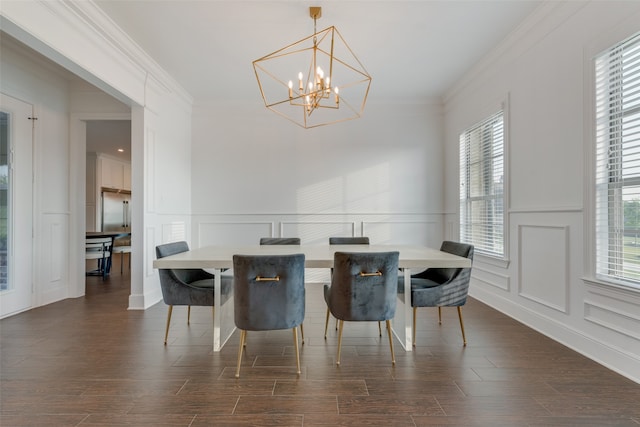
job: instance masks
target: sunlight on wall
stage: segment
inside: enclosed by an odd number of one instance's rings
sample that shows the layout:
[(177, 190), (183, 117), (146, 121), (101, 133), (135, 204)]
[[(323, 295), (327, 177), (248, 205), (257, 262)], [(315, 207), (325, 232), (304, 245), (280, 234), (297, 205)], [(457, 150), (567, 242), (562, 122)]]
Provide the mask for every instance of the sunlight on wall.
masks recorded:
[(333, 178), (301, 188), (297, 192), (297, 212), (314, 213), (339, 212), (343, 213), (364, 212), (386, 212), (390, 210), (390, 180), (389, 163), (379, 165), (357, 170), (342, 176)]
[(331, 223), (314, 223), (311, 219), (298, 224), (287, 224), (285, 232), (287, 236), (298, 236), (306, 243), (323, 243), (327, 237), (339, 235), (346, 236), (357, 234), (353, 220), (349, 218), (355, 214), (367, 214), (386, 213), (392, 211), (391, 200), (390, 163), (386, 162), (374, 166), (357, 169), (346, 174), (300, 188), (297, 192), (297, 212), (310, 215), (331, 213), (345, 215), (345, 220)]
[(162, 229), (162, 242), (166, 243), (179, 241), (186, 240), (186, 226), (184, 222), (173, 222), (169, 224), (163, 224)]

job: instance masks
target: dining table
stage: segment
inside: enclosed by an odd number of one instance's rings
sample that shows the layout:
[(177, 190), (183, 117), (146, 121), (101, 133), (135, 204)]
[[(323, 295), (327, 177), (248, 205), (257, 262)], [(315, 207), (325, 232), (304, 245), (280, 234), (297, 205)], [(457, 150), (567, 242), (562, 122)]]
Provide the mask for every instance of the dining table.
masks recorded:
[[(233, 264), (233, 254), (250, 255), (281, 255), (301, 253), (305, 255), (305, 268), (313, 268), (332, 269), (335, 252), (376, 252), (399, 251), (399, 274), (404, 276), (405, 283), (410, 283), (411, 274), (429, 268), (462, 268), (471, 267), (471, 261), (467, 258), (458, 256), (429, 247), (416, 245), (397, 245), (391, 244), (377, 245), (306, 245), (230, 245), (208, 246), (154, 260), (153, 267), (157, 269), (189, 269), (196, 268), (205, 269), (214, 273), (214, 294), (213, 351), (218, 353), (236, 329), (233, 314), (233, 298), (221, 298), (221, 278), (223, 274), (230, 274)], [(411, 292), (398, 293), (396, 314), (392, 322), (393, 333), (406, 351), (412, 351), (412, 319)]]

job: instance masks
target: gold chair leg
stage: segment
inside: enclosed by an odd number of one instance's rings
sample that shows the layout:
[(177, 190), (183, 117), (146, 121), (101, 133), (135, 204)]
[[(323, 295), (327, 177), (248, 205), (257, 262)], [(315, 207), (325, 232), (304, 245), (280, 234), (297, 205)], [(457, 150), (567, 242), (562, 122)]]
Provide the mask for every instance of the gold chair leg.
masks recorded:
[(461, 329), (463, 340), (463, 345), (466, 346), (467, 344), (464, 328), (462, 314), (462, 308), (463, 307), (459, 306), (456, 308), (458, 309), (458, 313)]
[(417, 307), (413, 307), (413, 319), (412, 338), (412, 344), (415, 348), (416, 344), (416, 323), (417, 313)]
[(174, 306), (170, 305), (168, 307), (168, 312), (166, 325), (166, 329), (164, 341), (164, 345), (166, 345), (167, 344), (168, 334), (170, 323), (172, 312), (173, 307)]
[(303, 323), (300, 324), (301, 340), (301, 342), (303, 345), (305, 341), (304, 336), (304, 332)]
[(189, 304), (188, 309), (188, 319), (187, 324), (190, 325), (190, 319), (191, 307)]
[(329, 323), (330, 311), (328, 307), (327, 310), (326, 315), (325, 328), (324, 335), (325, 341), (327, 337), (328, 323)]
[(387, 329), (389, 340), (390, 348), (392, 359), (392, 364), (395, 365), (395, 357), (393, 345), (393, 341), (391, 329), (390, 320), (386, 320)]
[(295, 351), (297, 367), (297, 374), (300, 375), (301, 373), (300, 362), (299, 353), (298, 336), (297, 331), (297, 327), (293, 327), (293, 336)]
[(442, 322), (441, 312), (441, 308), (442, 307), (438, 306), (438, 312), (439, 320), (439, 324), (443, 323)]
[(236, 371), (235, 378), (239, 378), (240, 374), (240, 370), (242, 357), (243, 350), (245, 345), (246, 335), (246, 331), (244, 330), (240, 330), (240, 343), (238, 352), (237, 367)]
[(340, 365), (341, 350), (342, 336), (344, 322), (345, 321), (342, 320), (338, 321), (339, 325), (338, 341), (337, 358), (336, 365)]

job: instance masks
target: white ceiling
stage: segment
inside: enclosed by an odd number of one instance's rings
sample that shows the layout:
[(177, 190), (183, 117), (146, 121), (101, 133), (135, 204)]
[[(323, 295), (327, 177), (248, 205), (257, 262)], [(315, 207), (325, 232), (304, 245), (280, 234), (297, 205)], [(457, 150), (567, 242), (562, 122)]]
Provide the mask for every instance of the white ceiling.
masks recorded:
[(322, 6), (322, 16), (317, 23), (318, 31), (333, 25), (337, 28), (373, 79), (369, 99), (429, 99), (443, 96), (469, 69), (519, 25), (543, 1), (507, 0), (400, 0), (378, 1), (326, 0), (321, 1), (172, 0), (96, 0), (96, 4), (101, 8), (193, 96), (196, 103), (213, 103), (232, 100), (243, 101), (260, 99), (252, 61), (312, 34), (314, 21), (309, 17), (309, 6)]
[(90, 120), (86, 122), (86, 152), (91, 152), (104, 153), (128, 162), (131, 161), (131, 120)]

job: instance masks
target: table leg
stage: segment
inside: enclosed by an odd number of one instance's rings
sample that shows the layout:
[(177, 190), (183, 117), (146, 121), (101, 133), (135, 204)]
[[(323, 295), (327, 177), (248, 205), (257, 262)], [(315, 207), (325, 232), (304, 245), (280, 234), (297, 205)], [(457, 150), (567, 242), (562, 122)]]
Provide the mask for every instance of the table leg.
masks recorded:
[(215, 275), (214, 282), (214, 300), (213, 327), (213, 352), (219, 352), (231, 336), (236, 331), (234, 315), (233, 287), (225, 288), (223, 293), (222, 284), (222, 275), (231, 275), (232, 272), (228, 269), (224, 274), (221, 269), (213, 269), (212, 273)]
[(221, 349), (221, 327), (220, 329), (221, 321), (221, 269), (214, 269), (213, 274), (215, 275), (214, 282), (214, 301), (213, 324), (213, 351), (218, 353)]
[(404, 268), (403, 273), (405, 286), (404, 293), (398, 295), (396, 314), (393, 320), (393, 331), (405, 351), (412, 351), (412, 318), (411, 295), (410, 285), (411, 281), (411, 270), (408, 268)]

